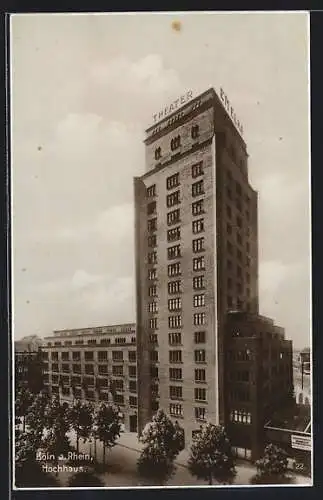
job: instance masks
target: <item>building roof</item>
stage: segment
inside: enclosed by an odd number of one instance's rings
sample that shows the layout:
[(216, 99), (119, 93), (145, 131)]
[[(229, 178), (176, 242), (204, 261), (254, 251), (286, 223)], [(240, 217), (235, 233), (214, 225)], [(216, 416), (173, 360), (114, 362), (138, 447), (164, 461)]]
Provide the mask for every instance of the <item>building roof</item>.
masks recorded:
[(271, 420), (266, 423), (265, 427), (277, 428), (287, 430), (305, 432), (310, 432), (311, 424), (310, 407), (302, 405), (297, 405), (294, 409), (289, 409), (281, 410), (274, 414)]

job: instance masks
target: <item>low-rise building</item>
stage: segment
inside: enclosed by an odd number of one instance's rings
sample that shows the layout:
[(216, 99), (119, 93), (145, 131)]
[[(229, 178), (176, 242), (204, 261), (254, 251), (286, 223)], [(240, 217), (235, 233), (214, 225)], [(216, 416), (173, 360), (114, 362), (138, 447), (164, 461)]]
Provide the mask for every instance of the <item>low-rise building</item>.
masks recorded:
[(36, 393), (40, 392), (43, 388), (42, 356), (41, 348), (35, 351), (15, 351), (15, 387), (17, 391), (22, 387), (28, 388), (31, 392)]
[(257, 459), (263, 452), (265, 440), (264, 431), (264, 425), (272, 416), (277, 409), (293, 404), (292, 342), (285, 339), (284, 329), (276, 326), (272, 320), (263, 316), (244, 312), (232, 312), (227, 315), (227, 324), (225, 354), (225, 388), (226, 425), (233, 447), (237, 449), (237, 454), (246, 458)]
[(136, 344), (136, 332), (135, 323), (118, 325), (55, 331), (51, 337), (45, 337), (43, 347), (43, 360), (44, 382), (50, 393), (59, 395), (63, 401), (72, 403), (74, 399), (83, 399), (97, 404), (103, 401), (112, 401), (119, 406), (125, 429), (132, 432), (137, 432), (137, 367)]

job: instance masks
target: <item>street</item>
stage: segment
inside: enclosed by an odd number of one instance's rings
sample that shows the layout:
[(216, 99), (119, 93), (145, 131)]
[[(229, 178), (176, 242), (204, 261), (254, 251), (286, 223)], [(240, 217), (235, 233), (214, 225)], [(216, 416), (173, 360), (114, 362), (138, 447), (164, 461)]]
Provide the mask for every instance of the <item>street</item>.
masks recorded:
[[(123, 433), (120, 438), (119, 443), (109, 451), (106, 451), (106, 472), (96, 473), (106, 487), (157, 486), (151, 482), (146, 482), (138, 477), (136, 467), (140, 452), (140, 444), (138, 444), (135, 434), (127, 433)], [(187, 451), (185, 458), (180, 458), (185, 456), (185, 449), (178, 458), (177, 461), (176, 471), (173, 477), (167, 482), (167, 486), (208, 486), (205, 481), (199, 480), (192, 476), (186, 466), (181, 464), (186, 463)], [(233, 485), (249, 485), (251, 478), (255, 475), (256, 471), (255, 467), (247, 462), (241, 462), (236, 465), (237, 473)], [(89, 454), (94, 458), (95, 452), (93, 443), (84, 443), (80, 440), (79, 447), (80, 453)], [(310, 479), (299, 475), (295, 475), (294, 484), (301, 485), (311, 485)], [(61, 472), (58, 476), (62, 486), (67, 486), (69, 479), (73, 474), (66, 472)], [(101, 443), (97, 440), (96, 450), (97, 462), (102, 463), (103, 452)], [(72, 444), (74, 444), (74, 437), (72, 437)]]

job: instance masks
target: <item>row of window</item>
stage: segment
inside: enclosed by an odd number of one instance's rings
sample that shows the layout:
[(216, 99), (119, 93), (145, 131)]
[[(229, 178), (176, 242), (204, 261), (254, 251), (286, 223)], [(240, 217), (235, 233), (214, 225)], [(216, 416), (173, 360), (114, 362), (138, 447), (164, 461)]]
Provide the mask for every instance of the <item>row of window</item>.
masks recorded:
[[(170, 294), (174, 294), (181, 293), (181, 280), (174, 280), (176, 281), (172, 281), (168, 282), (168, 293)], [(205, 277), (202, 275), (193, 278), (192, 282), (194, 291), (195, 290), (200, 290), (205, 289)], [(148, 279), (152, 281), (157, 279), (157, 272), (155, 268), (151, 269), (149, 269), (148, 274)], [(176, 273), (180, 272), (180, 267), (174, 267), (170, 268), (170, 272), (174, 273), (174, 268), (176, 271)], [(156, 291), (157, 293), (157, 288)]]
[[(168, 319), (168, 327), (171, 328), (181, 328), (182, 326), (182, 316), (180, 315), (175, 315), (173, 316), (169, 316)], [(202, 313), (197, 313), (193, 314), (193, 323), (195, 326), (204, 325), (206, 324), (206, 313), (204, 312), (200, 312)], [(156, 317), (149, 319), (149, 325), (150, 329), (158, 329), (158, 322)]]
[[(108, 360), (108, 351), (84, 351), (83, 356), (85, 361), (91, 361), (95, 359), (95, 355), (96, 353), (96, 358), (99, 362)], [(70, 361), (72, 356), (73, 361), (81, 361), (81, 351), (75, 351), (71, 352), (69, 351), (62, 351), (61, 354), (61, 361)], [(119, 361), (124, 359), (124, 351), (112, 351), (112, 361)], [(136, 362), (136, 351), (128, 351), (128, 362)], [(51, 360), (58, 360), (58, 351), (49, 353), (51, 354)], [(47, 355), (46, 359), (49, 357)]]
[[(169, 362), (172, 363), (181, 363), (183, 362), (182, 357), (182, 351), (180, 350), (171, 350), (173, 351), (169, 351)], [(194, 350), (194, 361), (197, 363), (205, 363), (206, 361), (206, 352), (203, 348), (198, 350)], [(150, 361), (153, 362), (158, 362), (158, 351), (154, 350), (150, 351)], [(172, 338), (172, 339), (176, 340), (176, 337)], [(181, 340), (178, 337), (177, 340)]]
[(252, 419), (251, 418), (251, 413), (243, 410), (233, 410), (230, 414), (230, 420), (233, 422), (247, 424), (251, 424)]
[(122, 338), (117, 338), (113, 339), (109, 338), (101, 338), (99, 343), (97, 339), (90, 339), (86, 341), (83, 339), (78, 339), (73, 342), (74, 341), (65, 341), (63, 342), (59, 341), (51, 342), (47, 342), (47, 346), (60, 346), (85, 345), (83, 344), (92, 345), (99, 344), (103, 345), (116, 344), (136, 343), (136, 337), (127, 338), (125, 337), (120, 337)]
[[(53, 363), (51, 367), (51, 371), (59, 373), (60, 371), (68, 373), (71, 371), (74, 373), (82, 374), (82, 368), (80, 364), (72, 364), (72, 370), (70, 370), (70, 365), (62, 365), (62, 369), (60, 370), (58, 364)], [(112, 374), (118, 376), (124, 376), (124, 365), (112, 365)], [(84, 367), (84, 372), (87, 374), (94, 374), (94, 366), (91, 364), (86, 364)], [(108, 373), (108, 369), (107, 365), (98, 365), (98, 373), (104, 375)], [(136, 372), (136, 366), (129, 366), (128, 371), (129, 377), (136, 377), (137, 373)]]
[[(177, 417), (184, 417), (183, 406), (180, 404), (171, 403), (169, 406), (169, 411), (170, 415)], [(202, 407), (195, 407), (194, 410), (195, 418), (198, 420), (205, 420), (206, 418), (206, 408)]]
[[(170, 142), (170, 148), (172, 152), (181, 147), (181, 137), (182, 136), (178, 135), (177, 136), (172, 138)], [(191, 136), (193, 140), (194, 140), (198, 139), (199, 135), (199, 126), (200, 125), (196, 124), (191, 127)], [(155, 149), (154, 156), (156, 161), (160, 160), (162, 156), (162, 151), (160, 146), (159, 146)]]

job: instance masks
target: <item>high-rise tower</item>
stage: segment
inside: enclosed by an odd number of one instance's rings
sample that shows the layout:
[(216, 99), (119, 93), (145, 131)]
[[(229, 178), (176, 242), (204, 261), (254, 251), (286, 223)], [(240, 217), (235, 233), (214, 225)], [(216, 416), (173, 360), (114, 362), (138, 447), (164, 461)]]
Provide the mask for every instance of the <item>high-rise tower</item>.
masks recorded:
[(138, 379), (138, 424), (140, 432), (159, 405), (185, 428), (186, 443), (203, 420), (207, 419), (214, 423), (223, 423), (225, 414), (224, 385), (225, 316), (230, 309), (258, 314), (258, 255), (257, 194), (249, 184), (246, 145), (241, 134), (241, 127), (227, 99), (221, 90), (220, 97), (211, 89), (193, 99), (187, 99), (190, 95), (177, 100), (169, 109), (178, 108), (166, 117), (167, 110), (159, 114), (162, 119), (146, 131), (146, 173), (134, 180), (135, 210)]

